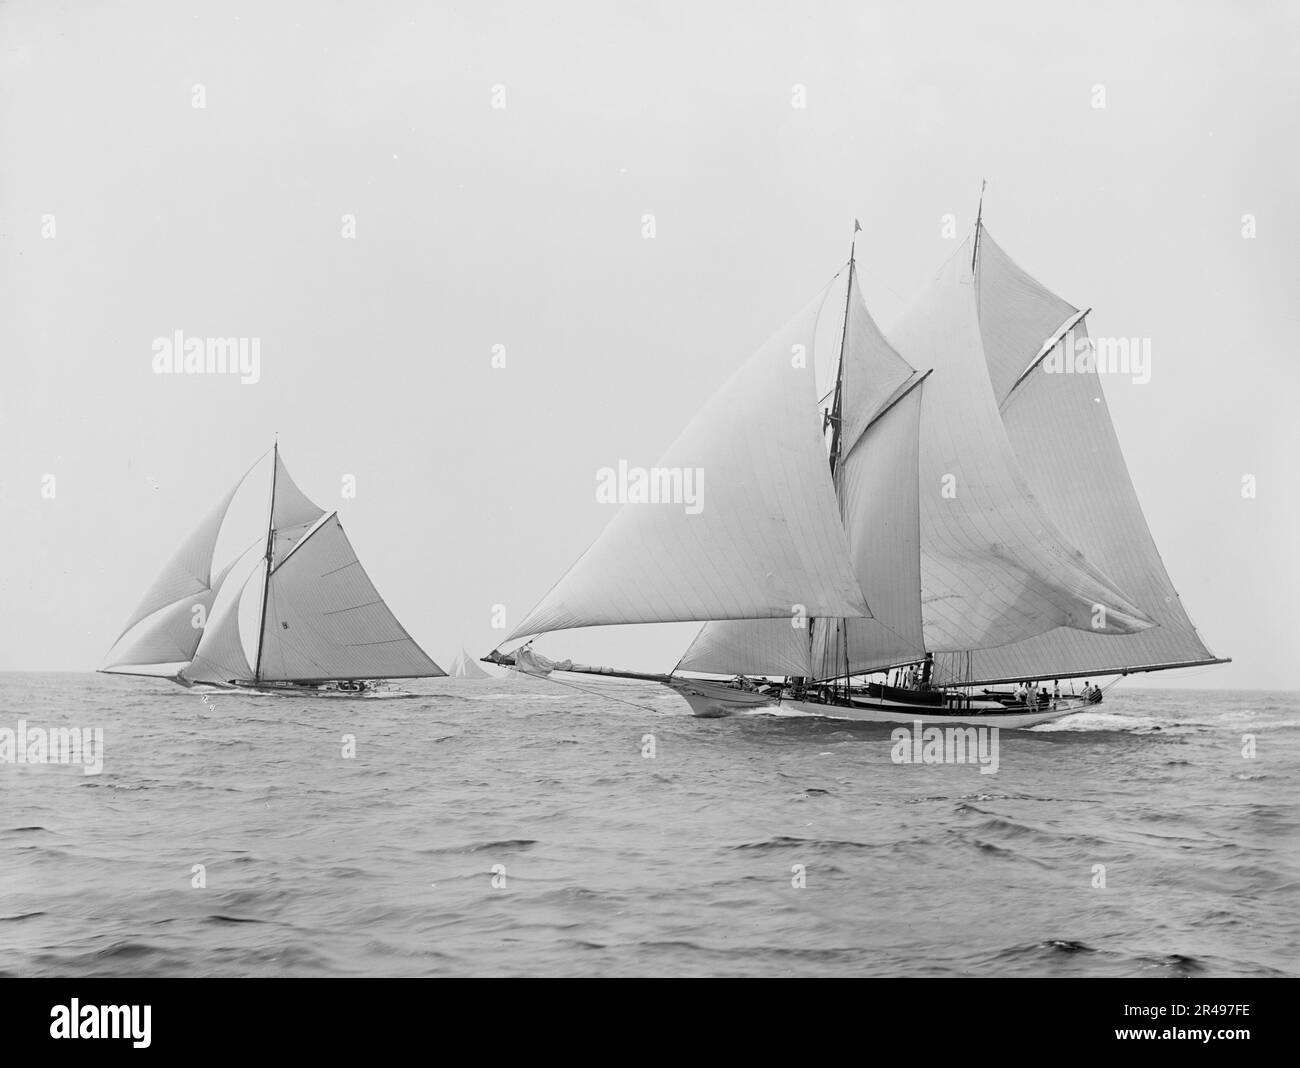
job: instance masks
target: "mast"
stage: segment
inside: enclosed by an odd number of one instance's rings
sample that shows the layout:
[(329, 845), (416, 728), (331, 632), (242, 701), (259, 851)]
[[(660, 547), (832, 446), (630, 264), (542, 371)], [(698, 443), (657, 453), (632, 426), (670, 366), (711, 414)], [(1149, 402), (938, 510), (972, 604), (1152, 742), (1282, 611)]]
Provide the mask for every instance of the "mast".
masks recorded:
[[(840, 468), (842, 445), (842, 415), (844, 388), (844, 359), (851, 306), (852, 288), (854, 279), (856, 235), (861, 229), (859, 221), (855, 218), (849, 259), (845, 306), (840, 349), (837, 365), (835, 393), (829, 418), (832, 434), (829, 463), (838, 503), (842, 506), (842, 490)], [(846, 693), (850, 684), (847, 674), (848, 662), (847, 626), (837, 620), (836, 637), (832, 654), (838, 662), (842, 650), (846, 672), (845, 683)]]
[(266, 613), (269, 594), (269, 582), (273, 559), (275, 530), (273, 525), (274, 521), (276, 479), (278, 468), (278, 436), (273, 447), (273, 457), (270, 504), (268, 511), (268, 530), (265, 557), (266, 567), (261, 608), (259, 618), (257, 652), (254, 673), (254, 683), (260, 683)]
[(978, 256), (980, 234), (982, 215), (982, 205), (986, 184), (986, 180), (982, 180), (981, 189), (979, 200), (973, 245), (972, 262), (972, 276), (975, 272)]
[(851, 303), (852, 286), (855, 267), (855, 253), (856, 233), (861, 229), (859, 223), (855, 218), (855, 223), (848, 266), (848, 278), (846, 288), (846, 297), (840, 351), (837, 366), (835, 392), (831, 412), (828, 418), (832, 429), (832, 438), (830, 456), (830, 469), (836, 484), (837, 496), (839, 488), (838, 469), (842, 445), (841, 424), (843, 393), (844, 356)]

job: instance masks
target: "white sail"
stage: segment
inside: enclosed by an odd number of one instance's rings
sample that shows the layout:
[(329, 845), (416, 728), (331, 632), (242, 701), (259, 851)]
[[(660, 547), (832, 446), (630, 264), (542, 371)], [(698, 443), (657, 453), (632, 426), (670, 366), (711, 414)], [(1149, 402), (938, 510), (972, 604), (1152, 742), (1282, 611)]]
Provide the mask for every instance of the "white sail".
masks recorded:
[(1107, 634), (1129, 633), (1151, 626), (1153, 621), (1072, 545), (1038, 505), (1020, 469), (997, 409), (980, 335), (967, 240), (908, 312), (890, 339), (914, 366), (934, 368), (925, 386), (921, 409), (920, 480), (920, 541), (925, 645), (931, 652), (962, 651), (1003, 645), (1061, 626)]
[(451, 673), (457, 677), (465, 678), (473, 680), (480, 680), (492, 677), (489, 672), (482, 668), (477, 661), (472, 658), (463, 648), (456, 662), (456, 667)]
[(812, 675), (826, 677), (863, 672), (925, 656), (921, 609), (920, 526), (918, 469), (920, 415), (926, 383), (919, 383), (866, 428), (850, 452), (841, 460), (841, 494), (855, 572), (874, 612), (874, 619), (816, 620)]
[(814, 412), (813, 352), (816, 324), (822, 301), (820, 296), (756, 353), (703, 408), (656, 466), (703, 472), (701, 508), (693, 515), (681, 504), (625, 504), (593, 545), (515, 629), (510, 638), (561, 629), (611, 624), (747, 618), (790, 618), (802, 611), (810, 615), (865, 616), (871, 615), (849, 565), (847, 545)]
[[(127, 666), (139, 668), (149, 665), (185, 665), (192, 659), (202, 634), (204, 625), (215, 595), (213, 590), (203, 590), (169, 605), (147, 620), (128, 641), (118, 643), (110, 653), (109, 659), (101, 670), (109, 673)], [(155, 672), (135, 670), (130, 673), (151, 674)], [(175, 674), (174, 669), (164, 673)]]
[(802, 619), (727, 620), (706, 623), (677, 665), (677, 669), (716, 674), (743, 674), (785, 676), (808, 676), (812, 674), (810, 640), (812, 620)]
[(330, 515), (273, 567), (268, 585), (261, 649), (260, 680), (267, 681), (433, 677), (445, 674), (407, 634), (380, 596), (361, 565), (335, 514)]
[(276, 448), (275, 453), (274, 489), (271, 516), (271, 525), (276, 533), (272, 562), (273, 568), (279, 565), (292, 550), (294, 545), (324, 516), (325, 511), (305, 496), (290, 476)]
[(183, 602), (193, 604), (192, 597), (210, 592), (213, 553), (222, 524), (235, 494), (244, 481), (242, 477), (179, 547), (150, 587), (120, 633), (118, 641), (138, 623), (161, 609)]
[(1006, 399), (1014, 384), (1058, 327), (1070, 320), (1077, 310), (1020, 269), (993, 240), (986, 227), (980, 225), (977, 267), (975, 277), (980, 331), (986, 364), (996, 401), (999, 405)]
[(253, 674), (242, 638), (240, 626), (241, 606), (246, 598), (256, 597), (260, 591), (265, 569), (264, 560), (249, 568), (249, 561), (240, 556), (225, 569), (216, 585), (216, 594), (210, 615), (191, 663), (182, 673), (188, 681), (227, 686), (237, 680), (248, 680)]
[[(1099, 373), (1076, 362), (1070, 373), (1060, 373), (1062, 348), (1073, 340), (1077, 348), (1088, 335), (1082, 320), (1026, 375), (1025, 371), (1049, 340), (1077, 315), (1076, 310), (1033, 280), (999, 248), (985, 229), (981, 237), (977, 278), (981, 327), (1002, 420), (1025, 475), (1046, 515), (1160, 626), (1128, 635), (1109, 635), (1062, 628), (997, 648), (937, 661), (935, 674), (944, 680), (990, 681), (1017, 678), (1054, 678), (1156, 666), (1214, 662), (1183, 609), (1152, 539), (1108, 412)], [(1013, 322), (1032, 323), (1032, 329), (1012, 330)]]
[(888, 344), (869, 314), (854, 272), (850, 271), (847, 323), (843, 331), (839, 369), (842, 435), (838, 482), (839, 504), (854, 576), (872, 611), (872, 618), (821, 618), (802, 628), (791, 627), (791, 621), (719, 621), (707, 623), (679, 663), (681, 669), (708, 672), (830, 677), (924, 656), (920, 602), (918, 452), (921, 385), (916, 371)]

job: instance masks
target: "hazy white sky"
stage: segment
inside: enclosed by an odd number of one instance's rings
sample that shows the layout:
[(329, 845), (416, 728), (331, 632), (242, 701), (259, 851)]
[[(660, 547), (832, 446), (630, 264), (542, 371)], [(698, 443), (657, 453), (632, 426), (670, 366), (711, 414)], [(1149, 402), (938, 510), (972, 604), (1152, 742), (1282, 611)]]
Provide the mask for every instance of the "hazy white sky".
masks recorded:
[[(1234, 665), (1149, 679), (1154, 684), (1291, 687), (1295, 647), (1300, 249), (1300, 7), (1292, 3), (661, 3), (657, 4), (9, 3), (0, 8), (0, 504), (0, 669), (94, 669), (169, 553), (279, 432), (284, 458), (304, 492), (339, 513), (366, 568), (408, 630), (445, 666), (462, 643), (477, 654), (494, 646), (493, 605), (517, 621), (596, 535), (613, 512), (594, 498), (595, 470), (621, 460), (650, 466), (710, 392), (839, 269), (856, 215), (865, 295), (883, 326), (953, 250), (942, 216), (970, 232), (981, 178), (989, 179), (985, 222), (1018, 263), (1090, 316), (1093, 334), (1152, 337), (1151, 382), (1106, 379), (1107, 398), (1153, 533), (1184, 602), (1211, 648)], [(692, 625), (553, 635), (542, 651), (654, 671), (672, 666), (696, 629)], [(261, 381), (153, 374), (153, 339), (173, 334), (260, 338)], [(356, 499), (339, 499), (343, 475), (357, 477)], [(1242, 499), (1242, 475), (1257, 477), (1257, 498)], [(656, 238), (642, 239), (642, 215), (656, 216)], [(806, 86), (807, 108), (792, 108), (793, 86)], [(507, 367), (491, 368), (493, 346), (505, 345)]]

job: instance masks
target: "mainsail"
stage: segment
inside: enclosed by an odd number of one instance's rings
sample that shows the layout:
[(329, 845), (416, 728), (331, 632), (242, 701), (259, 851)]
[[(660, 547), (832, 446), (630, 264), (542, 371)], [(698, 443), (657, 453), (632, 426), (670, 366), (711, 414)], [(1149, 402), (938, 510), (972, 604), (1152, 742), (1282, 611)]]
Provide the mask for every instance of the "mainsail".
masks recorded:
[[(136, 610), (102, 671), (172, 677), (183, 683), (323, 682), (333, 680), (427, 677), (444, 674), (403, 629), (379, 595), (356, 556), (335, 513), (327, 515), (295, 486), (275, 447), (273, 451), (271, 504), (260, 558), (252, 545), (214, 574), (214, 554), (230, 505), (246, 475), (183, 545)], [(251, 657), (240, 617), (255, 617)]]
[(934, 369), (924, 391), (920, 445), (920, 541), (925, 642), (930, 652), (992, 648), (1061, 626), (1121, 635), (1151, 626), (1153, 621), (1107, 578), (1050, 520), (1033, 495), (1002, 424), (988, 374), (970, 271), (969, 241), (952, 258), (904, 316), (893, 336), (896, 347), (917, 365)]
[(980, 324), (988, 370), (1002, 422), (1025, 476), (1045, 514), (1069, 535), (1082, 552), (1122, 588), (1159, 625), (1137, 633), (1117, 635), (1062, 628), (994, 648), (936, 658), (935, 677), (942, 682), (989, 682), (1029, 678), (1059, 678), (1221, 662), (1203, 644), (1179, 600), (1148, 528), (1107, 408), (1098, 369), (1084, 360), (1073, 360), (1070, 373), (1050, 373), (1054, 349), (1058, 356), (1070, 345), (1070, 355), (1089, 351), (1085, 314), (1051, 293), (1009, 259), (985, 228), (980, 236), (976, 280)]
[(407, 634), (378, 593), (360, 563), (334, 512), (307, 534), (271, 571), (262, 631), (261, 681), (318, 681), (340, 678), (411, 678), (437, 676), (444, 673)]

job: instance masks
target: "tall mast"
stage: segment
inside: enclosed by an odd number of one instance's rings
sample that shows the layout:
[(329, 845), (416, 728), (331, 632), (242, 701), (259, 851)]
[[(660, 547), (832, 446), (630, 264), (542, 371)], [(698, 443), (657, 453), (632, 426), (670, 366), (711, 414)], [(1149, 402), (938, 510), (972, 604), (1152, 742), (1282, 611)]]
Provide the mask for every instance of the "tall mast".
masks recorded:
[[(846, 346), (855, 262), (855, 252), (856, 234), (860, 229), (860, 223), (855, 219), (848, 270), (845, 307), (840, 351), (837, 367), (835, 392), (830, 419), (832, 430), (832, 439), (830, 455), (830, 466), (833, 477), (837, 476), (842, 445), (841, 424), (844, 372), (844, 354)], [(836, 483), (838, 489), (838, 477)]]
[(978, 255), (982, 214), (982, 203), (986, 186), (986, 180), (982, 180), (974, 237), (972, 259), (972, 274), (975, 273)]
[[(840, 503), (841, 489), (840, 465), (842, 445), (842, 415), (844, 384), (844, 358), (847, 339), (855, 265), (856, 234), (861, 229), (859, 221), (855, 218), (851, 245), (840, 353), (837, 365), (835, 393), (830, 418), (832, 430), (832, 438), (829, 463), (838, 502)], [(848, 646), (846, 624), (837, 623), (835, 644), (832, 654), (837, 662), (842, 651), (844, 661), (846, 693), (850, 684), (847, 673), (848, 667)], [(834, 667), (834, 675), (839, 673), (838, 662)]]
[(268, 510), (268, 529), (265, 555), (266, 569), (258, 630), (258, 640), (254, 679), (255, 684), (261, 682), (261, 666), (263, 650), (263, 639), (269, 590), (269, 585), (274, 549), (274, 512), (276, 481), (278, 469), (278, 436), (273, 447), (273, 457), (270, 504)]

